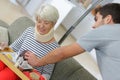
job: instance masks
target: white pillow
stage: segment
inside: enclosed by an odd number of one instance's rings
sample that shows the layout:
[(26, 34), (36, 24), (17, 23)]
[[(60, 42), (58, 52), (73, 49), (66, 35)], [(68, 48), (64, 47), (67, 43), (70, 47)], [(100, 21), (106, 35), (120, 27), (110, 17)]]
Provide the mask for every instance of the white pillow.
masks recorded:
[(8, 32), (7, 28), (0, 26), (0, 42), (7, 42), (8, 44)]

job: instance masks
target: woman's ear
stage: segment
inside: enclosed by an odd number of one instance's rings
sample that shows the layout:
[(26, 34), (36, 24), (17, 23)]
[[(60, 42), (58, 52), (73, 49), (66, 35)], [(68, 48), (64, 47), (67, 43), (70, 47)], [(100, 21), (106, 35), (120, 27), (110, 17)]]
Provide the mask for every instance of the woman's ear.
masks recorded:
[(104, 19), (105, 24), (109, 24), (113, 23), (113, 19), (111, 15), (107, 15)]

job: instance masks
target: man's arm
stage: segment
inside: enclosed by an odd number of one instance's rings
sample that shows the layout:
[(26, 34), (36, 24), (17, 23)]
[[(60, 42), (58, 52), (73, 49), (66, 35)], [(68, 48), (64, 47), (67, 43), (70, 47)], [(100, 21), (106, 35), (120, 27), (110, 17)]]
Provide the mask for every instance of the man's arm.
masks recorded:
[(74, 43), (72, 44), (67, 46), (63, 46), (58, 48), (54, 50), (53, 50), (45, 56), (41, 58), (37, 58), (37, 57), (32, 55), (34, 54), (30, 52), (25, 54), (25, 58), (27, 59), (29, 64), (33, 66), (43, 66), (43, 65), (55, 63), (65, 59), (79, 54), (84, 52), (85, 50), (81, 47), (80, 47), (78, 43)]

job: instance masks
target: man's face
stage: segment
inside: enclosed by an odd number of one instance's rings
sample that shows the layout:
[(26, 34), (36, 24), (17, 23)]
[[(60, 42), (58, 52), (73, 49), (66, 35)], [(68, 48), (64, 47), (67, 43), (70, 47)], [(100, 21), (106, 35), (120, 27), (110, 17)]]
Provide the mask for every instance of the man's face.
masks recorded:
[(97, 28), (102, 25), (104, 24), (104, 20), (102, 15), (98, 12), (95, 16), (95, 22), (92, 28)]

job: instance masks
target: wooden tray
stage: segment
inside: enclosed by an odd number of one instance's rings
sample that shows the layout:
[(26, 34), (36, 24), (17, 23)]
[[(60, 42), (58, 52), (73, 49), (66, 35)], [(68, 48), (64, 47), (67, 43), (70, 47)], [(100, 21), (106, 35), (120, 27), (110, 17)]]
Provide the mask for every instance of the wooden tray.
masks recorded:
[[(14, 66), (14, 63), (7, 58), (8, 57), (1, 53), (2, 52), (1, 50), (0, 53), (0, 60), (3, 62), (14, 72), (23, 80), (29, 80), (29, 78), (21, 72), (18, 68)], [(12, 50), (10, 49), (5, 50), (8, 51), (12, 52)]]

